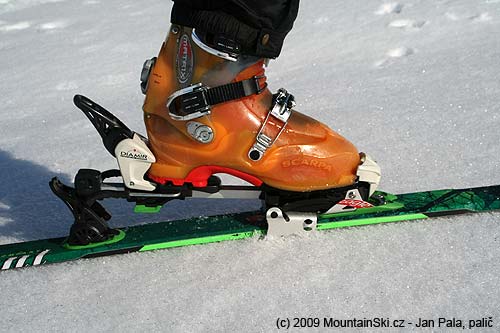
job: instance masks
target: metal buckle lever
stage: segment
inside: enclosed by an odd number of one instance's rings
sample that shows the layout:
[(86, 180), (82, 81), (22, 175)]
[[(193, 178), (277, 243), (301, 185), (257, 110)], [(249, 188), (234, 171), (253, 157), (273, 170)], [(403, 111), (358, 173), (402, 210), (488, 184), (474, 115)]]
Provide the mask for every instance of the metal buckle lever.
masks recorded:
[(275, 96), (276, 101), (271, 110), (271, 114), (275, 117), (283, 122), (287, 122), (291, 114), (291, 109), (295, 107), (296, 103), (293, 95), (287, 92), (284, 88), (280, 88)]
[[(256, 141), (250, 149), (248, 153), (249, 158), (254, 161), (259, 161), (263, 156), (269, 147), (271, 147), (284, 130), (287, 124), (293, 108), (296, 104), (293, 96), (281, 87), (273, 97), (273, 104), (264, 121), (256, 137)], [(270, 116), (272, 116), (279, 122), (281, 122), (279, 131), (276, 135), (272, 136), (265, 134), (266, 130), (269, 125)]]
[(207, 88), (200, 83), (177, 91), (168, 98), (167, 107), (169, 110), (169, 115), (176, 120), (185, 121), (195, 119), (210, 114), (211, 109), (208, 103), (206, 94)]

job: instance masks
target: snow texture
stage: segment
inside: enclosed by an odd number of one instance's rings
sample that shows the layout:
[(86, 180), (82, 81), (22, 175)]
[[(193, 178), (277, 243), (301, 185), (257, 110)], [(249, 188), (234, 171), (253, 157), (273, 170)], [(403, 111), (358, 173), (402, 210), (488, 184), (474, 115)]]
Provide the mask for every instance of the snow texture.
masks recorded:
[[(492, 332), (500, 330), (500, 213), (483, 214), (349, 229), (272, 241), (247, 240), (96, 259), (0, 273), (2, 322), (0, 331), (123, 331), (127, 332), (148, 331), (188, 332), (209, 331), (267, 332), (275, 330), (277, 317), (331, 317), (341, 319), (385, 317), (415, 321), (420, 318), (454, 317), (465, 320), (493, 317)], [(392, 192), (409, 192), (430, 189), (500, 184), (499, 136), (500, 120), (500, 0), (408, 0), (398, 2), (313, 0), (302, 1), (299, 16), (279, 59), (272, 61), (267, 73), (272, 90), (284, 86), (296, 96), (299, 109), (328, 124), (378, 160), (383, 170), (382, 189)], [(119, 116), (130, 127), (144, 134), (138, 78), (143, 61), (156, 54), (167, 32), (170, 1), (91, 0), (0, 0), (0, 100), (2, 107), (0, 147), (0, 244), (65, 235), (72, 218), (64, 205), (51, 195), (47, 183), (54, 175), (70, 181), (79, 168), (114, 169), (115, 162), (103, 147), (97, 134), (85, 117), (71, 105), (74, 93), (87, 95)], [(209, 202), (205, 200), (173, 203), (154, 221), (257, 208), (257, 202)], [(129, 204), (109, 201), (116, 225), (141, 224), (153, 217), (133, 215)]]

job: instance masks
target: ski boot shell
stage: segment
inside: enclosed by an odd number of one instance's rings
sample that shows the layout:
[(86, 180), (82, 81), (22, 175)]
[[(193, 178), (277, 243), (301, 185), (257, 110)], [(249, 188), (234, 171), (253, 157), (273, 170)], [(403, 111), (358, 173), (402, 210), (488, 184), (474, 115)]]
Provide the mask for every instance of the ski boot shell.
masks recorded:
[[(180, 185), (187, 182), (199, 187), (205, 186), (209, 177), (214, 173), (227, 173), (238, 177), (258, 186), (263, 184), (286, 191), (307, 192), (351, 185), (356, 181), (358, 167), (361, 162), (357, 149), (350, 142), (321, 123), (290, 108), (287, 120), (269, 115), (279, 97), (268, 90), (264, 73), (264, 59), (240, 56), (237, 61), (230, 61), (206, 52), (192, 39), (196, 37), (190, 29), (172, 25), (169, 35), (143, 84), (146, 96), (143, 108), (150, 148), (156, 159), (148, 173), (148, 177), (158, 183), (169, 183)], [(192, 90), (193, 85), (201, 83), (203, 87), (215, 87), (254, 79), (259, 91), (251, 95), (210, 106), (210, 110), (195, 117), (172, 116), (172, 100), (185, 91)]]

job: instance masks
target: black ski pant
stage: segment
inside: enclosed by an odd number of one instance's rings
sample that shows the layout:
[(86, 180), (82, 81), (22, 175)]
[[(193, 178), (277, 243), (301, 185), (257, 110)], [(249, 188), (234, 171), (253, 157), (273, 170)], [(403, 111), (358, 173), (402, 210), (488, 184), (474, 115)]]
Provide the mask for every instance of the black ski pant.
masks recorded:
[(221, 35), (238, 43), (241, 47), (241, 53), (266, 58), (276, 58), (280, 53), (285, 37), (291, 29), (298, 14), (299, 0), (173, 0), (174, 4), (171, 15), (171, 23), (194, 28), (207, 33)]

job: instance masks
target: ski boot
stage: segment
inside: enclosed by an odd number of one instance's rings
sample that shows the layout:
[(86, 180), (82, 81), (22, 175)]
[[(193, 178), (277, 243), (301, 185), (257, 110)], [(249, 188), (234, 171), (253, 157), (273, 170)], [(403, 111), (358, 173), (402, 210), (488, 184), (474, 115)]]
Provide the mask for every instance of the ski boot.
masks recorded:
[[(366, 155), (358, 152), (352, 144), (323, 124), (294, 110), (295, 104), (294, 97), (283, 88), (273, 95), (268, 89), (264, 69), (266, 60), (238, 54), (238, 45), (232, 41), (174, 25), (162, 47), (159, 56), (146, 61), (141, 76), (141, 87), (146, 96), (143, 108), (148, 139), (132, 131), (110, 112), (84, 96), (76, 95), (73, 102), (90, 120), (100, 135), (107, 150), (117, 159), (119, 170), (100, 171), (81, 168), (75, 179), (75, 187), (66, 186), (56, 178), (50, 182), (51, 189), (69, 208), (75, 219), (67, 243), (71, 248), (108, 244), (122, 240), (124, 234), (108, 227), (107, 222), (111, 216), (98, 201), (108, 198), (119, 198), (136, 203), (137, 212), (156, 212), (169, 201), (190, 198), (261, 199), (265, 202), (267, 234), (277, 236), (315, 229), (318, 213), (336, 213), (370, 206), (367, 200), (374, 192), (380, 180), (380, 167)], [(252, 184), (248, 186), (223, 185), (215, 173), (227, 173)], [(123, 183), (113, 183), (105, 180), (122, 176)]]
[[(156, 183), (178, 185), (189, 183), (196, 187), (204, 187), (213, 173), (226, 173), (240, 178), (256, 186), (264, 187), (269, 197), (274, 197), (275, 204), (281, 205), (304, 199), (323, 199), (336, 191), (331, 189), (357, 187), (359, 181), (366, 182), (361, 190), (364, 199), (374, 192), (380, 177), (380, 169), (366, 155), (360, 154), (352, 144), (323, 124), (294, 110), (294, 97), (283, 88), (273, 95), (267, 87), (264, 66), (266, 60), (237, 54), (238, 46), (235, 42), (201, 33), (192, 29), (174, 25), (162, 47), (158, 57), (146, 62), (142, 79), (142, 87), (146, 97), (143, 107), (150, 149), (156, 158), (148, 172), (148, 177)], [(319, 205), (325, 210), (334, 205), (336, 197)], [(314, 202), (303, 202), (305, 208)]]

